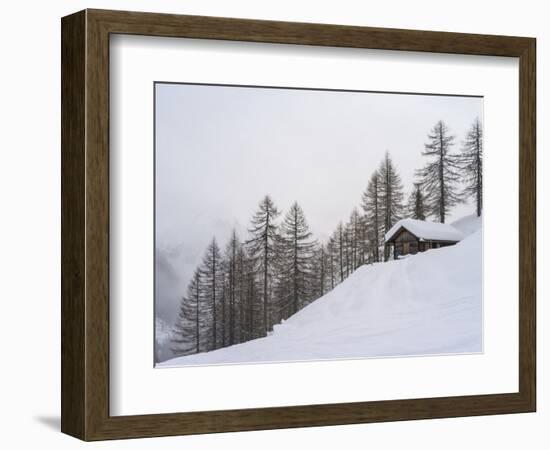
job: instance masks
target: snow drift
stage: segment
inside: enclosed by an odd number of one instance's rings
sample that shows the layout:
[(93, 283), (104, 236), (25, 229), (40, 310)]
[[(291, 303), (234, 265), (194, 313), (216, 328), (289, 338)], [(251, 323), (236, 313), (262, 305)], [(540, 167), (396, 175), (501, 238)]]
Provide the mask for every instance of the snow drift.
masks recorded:
[(272, 334), (266, 337), (210, 352), (176, 358), (160, 363), (160, 368), (190, 365), (356, 358), (482, 352), (482, 241), (481, 218), (468, 217), (453, 223), (466, 237), (454, 246), (431, 250), (400, 260), (363, 266), (333, 290), (306, 307), (275, 328)]

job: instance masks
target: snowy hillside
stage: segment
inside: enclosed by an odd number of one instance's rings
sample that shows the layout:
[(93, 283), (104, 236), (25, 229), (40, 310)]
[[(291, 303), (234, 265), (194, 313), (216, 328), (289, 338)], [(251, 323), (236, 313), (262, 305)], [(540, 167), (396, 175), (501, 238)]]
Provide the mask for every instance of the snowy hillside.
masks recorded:
[(482, 217), (478, 217), (474, 213), (473, 215), (469, 215), (457, 220), (450, 225), (462, 232), (466, 236), (471, 234), (481, 229), (482, 225)]
[(336, 288), (300, 311), (282, 324), (278, 325), (270, 336), (210, 352), (176, 358), (160, 363), (161, 368), (188, 365), (347, 358), (482, 352), (482, 232), (480, 218), (468, 216), (452, 224), (467, 237), (455, 246), (431, 250), (400, 260), (363, 266)]

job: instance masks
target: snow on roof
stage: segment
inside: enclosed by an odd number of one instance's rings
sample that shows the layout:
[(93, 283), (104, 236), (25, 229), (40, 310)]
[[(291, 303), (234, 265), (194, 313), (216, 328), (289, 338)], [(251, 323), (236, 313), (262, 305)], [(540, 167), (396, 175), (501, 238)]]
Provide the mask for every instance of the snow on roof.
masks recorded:
[(385, 234), (385, 241), (390, 240), (401, 227), (406, 229), (420, 239), (427, 240), (454, 241), (461, 241), (464, 237), (462, 232), (450, 225), (442, 223), (437, 223), (407, 218), (399, 221)]

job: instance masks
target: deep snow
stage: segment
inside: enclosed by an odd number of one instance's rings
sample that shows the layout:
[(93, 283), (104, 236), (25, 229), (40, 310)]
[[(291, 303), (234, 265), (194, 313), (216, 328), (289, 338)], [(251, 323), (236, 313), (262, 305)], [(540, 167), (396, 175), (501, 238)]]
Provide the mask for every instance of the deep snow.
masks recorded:
[(276, 326), (272, 334), (266, 337), (210, 352), (176, 358), (160, 363), (159, 367), (211, 364), (309, 360), (482, 352), (482, 234), (480, 218), (470, 216), (455, 222), (454, 226), (467, 237), (454, 246), (431, 250), (400, 260), (361, 267), (336, 288), (303, 309), (282, 324)]

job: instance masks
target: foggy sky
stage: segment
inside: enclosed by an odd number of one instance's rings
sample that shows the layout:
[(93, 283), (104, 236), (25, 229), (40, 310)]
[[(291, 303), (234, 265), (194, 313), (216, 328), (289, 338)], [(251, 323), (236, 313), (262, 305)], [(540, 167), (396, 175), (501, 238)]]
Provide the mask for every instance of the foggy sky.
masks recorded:
[[(301, 205), (312, 231), (318, 239), (326, 240), (340, 220), (346, 221), (353, 208), (358, 206), (370, 175), (379, 165), (387, 149), (401, 175), (407, 198), (413, 185), (414, 171), (426, 164), (427, 158), (421, 156), (429, 130), (442, 118), (456, 138), (455, 151), (459, 149), (466, 132), (476, 117), (482, 118), (483, 98), (279, 89), (171, 84), (156, 84), (156, 286), (156, 315), (169, 322), (174, 320), (179, 300), (209, 241), (215, 235), (222, 250), (233, 227), (245, 238), (249, 221), (262, 197), (268, 193), (283, 214), (295, 200)], [(462, 205), (454, 211), (448, 222), (473, 212), (473, 205)]]

